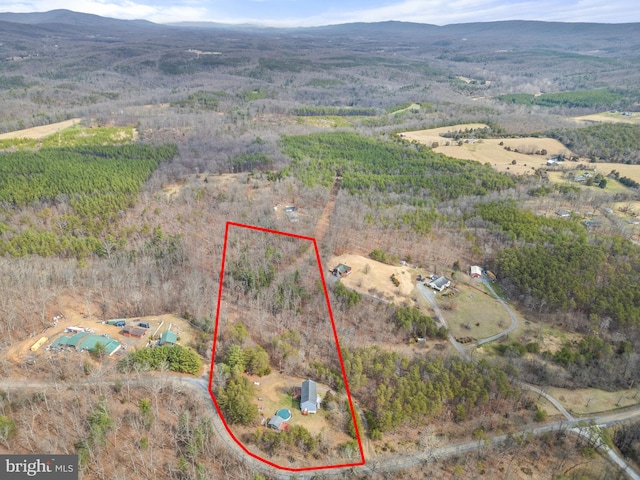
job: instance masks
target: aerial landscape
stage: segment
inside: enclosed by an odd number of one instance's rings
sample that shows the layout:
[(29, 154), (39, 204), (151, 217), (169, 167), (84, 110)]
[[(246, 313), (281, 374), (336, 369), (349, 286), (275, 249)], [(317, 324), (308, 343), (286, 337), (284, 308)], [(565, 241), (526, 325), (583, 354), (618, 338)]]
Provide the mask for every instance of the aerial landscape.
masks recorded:
[(254, 21), (268, 2), (256, 2), (253, 15), (215, 21), (189, 4), (190, 17), (169, 9), (164, 16), (97, 15), (68, 10), (16, 10), (0, 5), (0, 73), (0, 456), (77, 454), (77, 466), (69, 478), (94, 479), (529, 479), (533, 480), (640, 479), (640, 22), (636, 6), (627, 19), (556, 18), (463, 16), (434, 24), (420, 17), (345, 15), (332, 23), (316, 12), (307, 22), (288, 17), (259, 26)]

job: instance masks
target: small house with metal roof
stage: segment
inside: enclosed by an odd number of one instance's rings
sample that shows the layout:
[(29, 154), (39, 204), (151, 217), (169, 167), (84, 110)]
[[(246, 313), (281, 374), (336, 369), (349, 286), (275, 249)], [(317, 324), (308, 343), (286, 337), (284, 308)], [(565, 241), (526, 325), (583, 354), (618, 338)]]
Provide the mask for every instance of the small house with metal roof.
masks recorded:
[(162, 346), (166, 345), (171, 346), (176, 344), (177, 342), (177, 334), (170, 330), (166, 330), (168, 331), (163, 332), (160, 338), (159, 345)]

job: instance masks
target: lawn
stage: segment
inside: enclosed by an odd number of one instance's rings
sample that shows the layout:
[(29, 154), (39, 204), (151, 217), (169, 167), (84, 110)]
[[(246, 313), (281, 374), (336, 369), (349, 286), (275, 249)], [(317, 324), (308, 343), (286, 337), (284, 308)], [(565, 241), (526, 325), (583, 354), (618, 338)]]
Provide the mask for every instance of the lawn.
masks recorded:
[(633, 113), (630, 115), (623, 115), (622, 112), (603, 112), (596, 114), (574, 117), (572, 118), (579, 123), (583, 123), (592, 124), (596, 122), (625, 123), (636, 124), (640, 124), (640, 115)]
[[(292, 399), (291, 392), (294, 387), (299, 387), (305, 379), (276, 373), (272, 373), (264, 377), (250, 376), (250, 381), (260, 383), (255, 386), (255, 392), (256, 404), (260, 410), (260, 414), (268, 421), (280, 408), (289, 408), (293, 417), (287, 422), (291, 425), (302, 425), (314, 435), (326, 433), (325, 438), (331, 437), (329, 441), (338, 443), (350, 440), (344, 431), (337, 431), (335, 426), (330, 423), (328, 417), (328, 411), (320, 408), (317, 413), (305, 416), (301, 413), (298, 400)], [(328, 386), (318, 383), (317, 392), (323, 399), (326, 392), (330, 390)]]
[(460, 280), (450, 292), (456, 292), (453, 296), (446, 297), (442, 294), (437, 294), (436, 298), (443, 313), (449, 325), (452, 334), (456, 337), (472, 337), (479, 340), (499, 333), (511, 325), (511, 318), (503, 306), (486, 290), (481, 282), (469, 279), (468, 283)]
[(567, 408), (573, 413), (577, 415), (590, 415), (626, 407), (635, 406), (640, 403), (640, 389), (636, 388), (622, 391), (610, 392), (592, 388), (576, 389), (572, 390), (553, 387), (546, 387), (545, 391), (557, 399)]
[[(612, 179), (607, 178), (607, 186), (603, 189), (596, 185), (587, 186), (583, 183), (574, 181), (569, 178), (563, 178), (567, 173), (563, 171), (550, 171), (548, 174), (549, 181), (555, 184), (577, 186), (586, 189), (591, 189), (597, 192), (604, 192), (613, 194), (620, 193), (631, 193), (633, 190)], [(599, 164), (604, 165), (604, 169), (602, 166), (597, 170), (606, 175), (607, 166), (611, 165), (611, 169), (614, 169), (614, 164)], [(584, 172), (580, 170), (576, 170), (574, 174), (578, 175)], [(640, 167), (637, 173), (640, 179)]]

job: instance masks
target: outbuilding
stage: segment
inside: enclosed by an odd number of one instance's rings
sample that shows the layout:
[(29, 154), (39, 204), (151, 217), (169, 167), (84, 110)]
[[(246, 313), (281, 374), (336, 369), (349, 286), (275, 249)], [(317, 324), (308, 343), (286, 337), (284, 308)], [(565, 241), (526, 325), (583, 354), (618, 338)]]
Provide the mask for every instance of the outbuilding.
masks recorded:
[(472, 278), (480, 278), (482, 275), (482, 268), (479, 266), (471, 266), (470, 269), (470, 273)]
[(60, 350), (65, 347), (70, 348), (74, 348), (78, 351), (93, 351), (96, 347), (98, 343), (102, 344), (106, 353), (110, 356), (117, 352), (122, 346), (118, 341), (105, 336), (96, 335), (86, 332), (82, 332), (69, 337), (63, 336), (56, 339), (50, 346), (50, 350)]
[(145, 336), (147, 332), (148, 331), (144, 328), (129, 325), (122, 328), (121, 334), (125, 336), (137, 338), (141, 338)]
[(347, 265), (340, 263), (335, 268), (331, 270), (331, 273), (335, 276), (339, 277), (348, 276), (351, 272), (351, 267)]
[(160, 338), (159, 345), (162, 346), (166, 345), (171, 346), (176, 344), (177, 342), (177, 334), (170, 330), (166, 330), (168, 331), (163, 332)]

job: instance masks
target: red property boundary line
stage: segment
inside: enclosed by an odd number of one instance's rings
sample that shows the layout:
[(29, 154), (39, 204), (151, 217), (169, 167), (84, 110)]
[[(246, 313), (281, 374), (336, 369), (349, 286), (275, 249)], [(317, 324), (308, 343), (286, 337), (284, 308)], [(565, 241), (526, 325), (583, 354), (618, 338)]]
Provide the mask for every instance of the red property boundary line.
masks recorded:
[[(218, 414), (231, 438), (239, 445), (246, 454), (264, 463), (281, 470), (295, 472), (342, 468), (361, 466), (365, 464), (364, 452), (360, 433), (356, 419), (356, 414), (349, 387), (332, 310), (330, 303), (317, 243), (315, 238), (248, 225), (228, 221), (226, 224), (219, 285), (216, 313), (216, 321), (214, 331), (213, 348), (208, 389)], [(227, 423), (220, 409), (212, 389), (215, 354), (218, 334), (220, 311), (228, 237), (229, 227), (235, 227), (248, 229), (261, 232), (291, 237), (312, 242), (313, 244), (329, 315), (342, 375), (357, 439), (360, 455), (360, 461), (356, 463), (341, 464), (299, 468), (291, 468), (278, 465), (248, 450), (242, 442), (237, 439)]]

